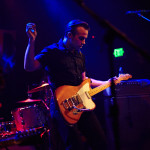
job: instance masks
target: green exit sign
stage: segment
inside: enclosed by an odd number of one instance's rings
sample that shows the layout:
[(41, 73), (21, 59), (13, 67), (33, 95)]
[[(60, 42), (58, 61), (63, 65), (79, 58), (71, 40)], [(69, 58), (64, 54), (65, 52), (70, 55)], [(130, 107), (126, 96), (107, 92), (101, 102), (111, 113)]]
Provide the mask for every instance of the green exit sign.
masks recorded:
[(114, 49), (113, 55), (115, 56), (113, 57), (119, 57), (123, 56), (124, 52), (123, 48), (116, 48), (118, 49)]

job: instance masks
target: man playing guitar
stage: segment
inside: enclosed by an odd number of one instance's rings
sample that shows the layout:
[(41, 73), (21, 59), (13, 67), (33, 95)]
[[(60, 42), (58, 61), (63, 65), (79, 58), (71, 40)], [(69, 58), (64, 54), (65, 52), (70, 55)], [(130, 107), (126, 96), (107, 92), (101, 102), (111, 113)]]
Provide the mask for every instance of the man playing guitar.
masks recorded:
[[(80, 20), (72, 20), (66, 26), (64, 38), (58, 42), (44, 48), (36, 57), (34, 52), (35, 46), (35, 40), (37, 35), (36, 26), (32, 23), (28, 23), (26, 30), (29, 40), (27, 48), (25, 54), (24, 65), (25, 71), (34, 71), (42, 67), (44, 68), (48, 74), (53, 85), (55, 96), (55, 101), (50, 108), (51, 114), (55, 121), (57, 129), (63, 142), (60, 147), (58, 142), (53, 148), (56, 149), (83, 150), (84, 148), (83, 140), (81, 135), (85, 136), (88, 143), (93, 150), (98, 150), (106, 148), (106, 141), (104, 133), (98, 120), (92, 110), (96, 107), (91, 98), (91, 97), (111, 85), (111, 80), (105, 81), (96, 80), (88, 77), (86, 75), (85, 59), (83, 54), (80, 49), (82, 48), (85, 42), (88, 37), (88, 33), (90, 29), (88, 23)], [(115, 77), (114, 78), (115, 83), (119, 83), (122, 79), (122, 77), (119, 78)], [(99, 87), (92, 91), (90, 87)]]

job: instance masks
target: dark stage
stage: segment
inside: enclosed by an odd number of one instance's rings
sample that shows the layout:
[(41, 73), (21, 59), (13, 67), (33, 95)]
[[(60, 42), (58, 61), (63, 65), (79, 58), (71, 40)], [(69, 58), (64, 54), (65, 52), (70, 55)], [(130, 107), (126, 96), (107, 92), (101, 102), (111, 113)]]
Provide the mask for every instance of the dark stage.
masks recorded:
[[(33, 0), (1, 0), (0, 3), (0, 149), (17, 149), (23, 150), (38, 149), (53, 150), (49, 143), (51, 131), (53, 127), (50, 115), (50, 100), (54, 97), (51, 87), (48, 83), (47, 76), (43, 68), (32, 72), (24, 71), (24, 57), (28, 42), (28, 38), (26, 32), (26, 23), (35, 23), (37, 30), (37, 36), (35, 44), (35, 54), (38, 54), (44, 47), (57, 42), (64, 36), (65, 25), (71, 20), (78, 19), (88, 22), (90, 29), (86, 44), (82, 47), (82, 52), (85, 56), (86, 68), (87, 76), (99, 80), (105, 81), (114, 76), (118, 76), (120, 73), (132, 75), (132, 79), (128, 78), (115, 86), (111, 86), (112, 95), (109, 88), (92, 97), (97, 107), (92, 111), (97, 115), (98, 119), (101, 124), (106, 136), (108, 143), (108, 150), (150, 150), (150, 43), (150, 9), (148, 0), (138, 1), (140, 0), (125, 0), (121, 1), (117, 0), (113, 1), (109, 0), (102, 1), (98, 0)], [(120, 55), (119, 51), (115, 53), (114, 49), (119, 49), (123, 55), (115, 58), (115, 54)], [(87, 140), (83, 137), (87, 150), (91, 150), (88, 146)]]

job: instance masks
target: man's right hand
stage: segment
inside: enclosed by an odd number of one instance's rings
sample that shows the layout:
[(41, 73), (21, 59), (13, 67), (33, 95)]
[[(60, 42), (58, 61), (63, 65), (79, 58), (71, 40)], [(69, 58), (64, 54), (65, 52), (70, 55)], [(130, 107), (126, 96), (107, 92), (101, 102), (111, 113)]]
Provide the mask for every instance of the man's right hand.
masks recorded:
[(26, 50), (24, 60), (24, 69), (27, 71), (35, 71), (36, 69), (40, 68), (40, 64), (38, 60), (34, 59), (35, 55), (35, 40), (37, 35), (36, 26), (34, 23), (30, 23), (26, 24), (26, 32), (29, 38), (29, 40)]
[(36, 27), (35, 23), (27, 23), (26, 26), (26, 32), (29, 38), (29, 41), (35, 41), (37, 34)]

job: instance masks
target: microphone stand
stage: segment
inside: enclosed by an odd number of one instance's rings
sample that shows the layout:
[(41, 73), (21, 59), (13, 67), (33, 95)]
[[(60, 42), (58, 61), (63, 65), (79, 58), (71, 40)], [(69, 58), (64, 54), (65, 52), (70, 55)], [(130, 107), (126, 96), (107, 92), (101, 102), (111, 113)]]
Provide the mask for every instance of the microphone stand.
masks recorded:
[[(119, 125), (119, 118), (118, 120), (119, 115), (119, 111), (117, 102), (116, 98), (115, 85), (113, 78), (111, 78), (111, 88), (110, 86), (111, 94), (110, 98), (111, 104), (109, 106), (109, 116), (111, 117), (112, 127), (114, 138), (114, 145), (112, 145), (112, 149), (116, 148), (114, 149), (116, 150), (120, 150), (120, 143), (119, 128), (118, 129)], [(112, 77), (116, 76), (114, 74), (114, 70), (113, 53), (113, 45), (115, 37), (115, 34), (109, 30), (108, 30), (105, 36), (105, 41), (108, 45), (108, 49), (109, 53), (108, 54), (108, 58), (110, 66), (110, 70), (111, 76)]]
[(137, 13), (138, 16), (150, 22), (150, 19), (149, 19), (141, 14), (142, 13)]
[[(99, 16), (89, 8), (87, 7), (83, 1), (84, 0), (76, 0), (77, 3), (89, 14), (98, 22), (98, 24), (104, 28), (108, 28), (107, 33), (105, 36), (105, 42), (107, 43), (109, 52), (109, 56), (110, 69), (111, 77), (115, 76), (114, 75), (113, 55), (113, 45), (115, 37), (119, 37), (121, 39), (125, 41), (145, 58), (149, 61), (150, 61), (150, 57), (149, 53), (136, 45), (132, 40), (128, 38), (126, 34), (122, 32), (114, 26), (108, 21), (104, 19)], [(116, 150), (120, 150), (119, 132), (118, 125), (119, 125), (118, 118), (119, 114), (117, 102), (116, 97), (115, 89), (115, 85), (113, 80), (112, 78), (111, 92), (111, 96), (112, 104), (110, 107), (110, 114), (112, 118), (112, 126), (114, 134), (115, 146)]]

